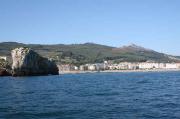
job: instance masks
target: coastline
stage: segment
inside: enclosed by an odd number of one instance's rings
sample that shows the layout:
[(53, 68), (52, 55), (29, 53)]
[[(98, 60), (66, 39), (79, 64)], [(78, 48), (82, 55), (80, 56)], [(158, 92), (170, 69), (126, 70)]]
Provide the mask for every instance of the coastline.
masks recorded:
[(146, 70), (111, 70), (97, 71), (65, 71), (59, 72), (60, 76), (62, 74), (76, 74), (91, 73), (120, 73), (123, 72), (121, 73), (126, 72), (124, 73), (129, 72), (163, 72), (176, 71), (180, 71), (180, 69), (148, 69)]

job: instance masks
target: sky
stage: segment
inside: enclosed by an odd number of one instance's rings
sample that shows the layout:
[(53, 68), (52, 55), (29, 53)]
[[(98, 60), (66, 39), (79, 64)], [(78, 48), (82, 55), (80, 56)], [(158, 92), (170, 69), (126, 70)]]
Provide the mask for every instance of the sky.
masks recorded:
[(15, 42), (39, 44), (76, 44), (89, 42), (118, 47), (132, 43), (151, 49), (161, 52), (170, 54), (175, 55), (180, 55), (180, 0), (0, 0), (0, 42), (15, 41)]

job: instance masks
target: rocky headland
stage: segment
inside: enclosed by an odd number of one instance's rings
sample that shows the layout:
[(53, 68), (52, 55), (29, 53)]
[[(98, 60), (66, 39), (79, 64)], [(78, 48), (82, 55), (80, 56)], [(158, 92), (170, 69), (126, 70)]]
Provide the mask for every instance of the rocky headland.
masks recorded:
[(11, 76), (11, 71), (8, 71), (10, 70), (0, 68), (0, 76)]
[(31, 49), (30, 48), (20, 47), (21, 48), (17, 48), (11, 51), (12, 59), (13, 62), (12, 67), (12, 76), (29, 76), (46, 75), (58, 75), (58, 68), (55, 62), (52, 61), (48, 59), (41, 56), (37, 53)]

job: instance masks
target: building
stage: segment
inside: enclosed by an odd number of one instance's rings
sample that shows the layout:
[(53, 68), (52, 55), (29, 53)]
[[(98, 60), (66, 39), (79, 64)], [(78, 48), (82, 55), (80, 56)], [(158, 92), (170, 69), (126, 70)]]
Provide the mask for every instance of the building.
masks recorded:
[(177, 68), (180, 69), (180, 63), (176, 63)]
[(62, 65), (58, 65), (59, 72), (64, 72), (73, 71), (77, 71), (78, 69), (78, 67), (70, 64), (64, 64)]
[(76, 66), (74, 66), (74, 70), (77, 71), (80, 69)]
[(95, 64), (89, 64), (81, 65), (79, 68), (80, 71), (88, 71), (86, 70), (91, 71), (99, 71), (106, 70), (104, 69), (108, 66), (103, 63), (97, 63)]
[(159, 63), (159, 65), (158, 63), (159, 67), (158, 65), (159, 69), (166, 69), (166, 63)]
[(135, 70), (139, 69), (139, 63), (129, 63), (128, 65), (128, 69), (131, 70)]
[(166, 69), (178, 69), (178, 67), (176, 63), (166, 63)]
[(144, 63), (139, 63), (139, 69), (159, 69), (159, 63), (152, 63), (142, 62)]
[(106, 65), (103, 63), (97, 63), (93, 65), (97, 66), (96, 67), (96, 70), (99, 71), (105, 70), (106, 69)]
[(79, 68), (80, 71), (87, 71), (88, 70), (88, 66), (86, 65), (81, 65)]
[(91, 71), (95, 71), (96, 69), (96, 65), (92, 64), (89, 64), (88, 66), (88, 70)]

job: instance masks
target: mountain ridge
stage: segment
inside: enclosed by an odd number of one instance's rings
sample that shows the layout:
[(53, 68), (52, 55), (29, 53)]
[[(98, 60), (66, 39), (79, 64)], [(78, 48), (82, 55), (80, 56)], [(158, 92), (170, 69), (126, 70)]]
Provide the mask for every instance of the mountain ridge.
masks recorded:
[(156, 62), (180, 62), (180, 58), (172, 55), (168, 55), (163, 53), (160, 53), (156, 51), (139, 46), (135, 44), (131, 44), (126, 46), (119, 47), (119, 48), (115, 47), (98, 44), (94, 43), (74, 44), (68, 44), (70, 45), (64, 44), (26, 44), (15, 42), (1, 42), (0, 45), (0, 54), (3, 55), (8, 56), (9, 60), (11, 56), (11, 53), (10, 55), (11, 50), (17, 47), (27, 47), (31, 48), (43, 56), (54, 59), (56, 62), (61, 63), (82, 64), (87, 63), (91, 63), (102, 62), (105, 60), (111, 60), (115, 62), (125, 62), (123, 61), (132, 62), (144, 62), (150, 60)]

